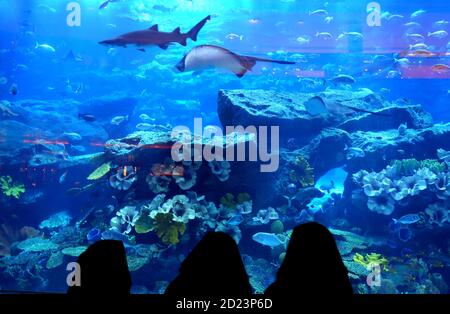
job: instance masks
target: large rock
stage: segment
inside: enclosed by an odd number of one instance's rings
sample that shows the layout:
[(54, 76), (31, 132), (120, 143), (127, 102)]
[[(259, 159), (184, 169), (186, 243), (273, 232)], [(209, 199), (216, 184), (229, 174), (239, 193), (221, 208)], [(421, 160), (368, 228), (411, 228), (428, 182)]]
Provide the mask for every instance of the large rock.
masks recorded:
[(406, 123), (409, 128), (420, 129), (429, 127), (433, 125), (431, 114), (423, 110), (422, 106), (391, 106), (393, 107), (388, 107), (381, 110), (377, 111), (381, 115), (367, 114), (347, 120), (338, 126), (340, 128), (349, 132), (362, 131), (374, 131), (394, 129), (398, 128), (401, 124)]
[[(431, 121), (427, 114), (415, 107), (399, 107), (384, 109), (392, 104), (383, 101), (381, 97), (366, 88), (357, 91), (345, 90), (329, 90), (319, 93), (291, 93), (260, 90), (220, 90), (218, 97), (218, 114), (223, 127), (240, 125), (245, 126), (279, 126), (282, 146), (290, 138), (295, 138), (299, 144), (305, 144), (313, 137), (317, 135), (326, 127), (339, 127), (345, 130), (365, 129), (372, 127), (379, 129), (397, 128), (399, 124), (405, 122), (414, 127), (427, 127)], [(313, 117), (305, 110), (304, 103), (315, 96), (319, 96), (327, 103), (334, 103), (370, 111), (380, 111), (388, 110), (384, 113), (393, 116), (389, 119), (383, 116), (375, 115), (357, 111), (350, 111), (346, 114), (336, 115), (329, 114)]]

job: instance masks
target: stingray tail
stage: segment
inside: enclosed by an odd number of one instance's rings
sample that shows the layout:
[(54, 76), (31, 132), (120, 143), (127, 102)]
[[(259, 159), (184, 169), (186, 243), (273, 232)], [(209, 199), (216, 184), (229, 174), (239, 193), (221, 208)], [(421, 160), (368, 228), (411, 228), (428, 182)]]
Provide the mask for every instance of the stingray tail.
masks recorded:
[(384, 113), (383, 113), (371, 111), (355, 107), (351, 106), (348, 106), (346, 105), (344, 106), (354, 111), (363, 113), (367, 113), (380, 116), (389, 117), (392, 115)]
[(248, 58), (255, 60), (253, 61), (267, 62), (281, 64), (296, 64), (296, 62), (289, 61), (277, 60), (269, 59), (265, 58), (251, 57), (245, 57)]
[(203, 27), (206, 23), (207, 21), (211, 19), (211, 16), (209, 15), (206, 17), (192, 28), (187, 34), (186, 32), (186, 37), (192, 39), (193, 41), (197, 41), (197, 38), (198, 34)]

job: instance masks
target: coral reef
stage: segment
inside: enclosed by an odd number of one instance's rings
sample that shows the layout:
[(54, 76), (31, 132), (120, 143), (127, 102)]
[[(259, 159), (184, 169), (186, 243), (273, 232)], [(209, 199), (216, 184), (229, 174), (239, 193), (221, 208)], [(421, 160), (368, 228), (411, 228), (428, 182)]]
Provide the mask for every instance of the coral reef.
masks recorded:
[(183, 223), (174, 221), (174, 216), (170, 213), (165, 213), (159, 212), (153, 218), (152, 232), (153, 230), (165, 245), (174, 245), (178, 244), (180, 240), (179, 237), (185, 233), (186, 229), (186, 225)]
[(64, 211), (54, 214), (47, 219), (43, 221), (39, 224), (39, 228), (42, 229), (46, 228), (49, 229), (58, 229), (62, 227), (65, 227), (69, 225), (72, 219), (72, 217), (65, 211)]
[(23, 184), (13, 183), (13, 180), (11, 176), (1, 176), (0, 179), (0, 186), (4, 195), (18, 199), (20, 198), (21, 194), (25, 192), (25, 187)]
[(128, 190), (137, 179), (136, 170), (131, 166), (124, 166), (123, 168), (119, 168), (116, 173), (110, 176), (109, 180), (110, 186), (116, 189), (121, 190)]
[(139, 217), (139, 213), (136, 209), (136, 207), (130, 206), (126, 206), (116, 212), (116, 216), (111, 219), (110, 223), (111, 227), (110, 229), (117, 232), (121, 233), (128, 234), (132, 231)]
[(230, 163), (227, 161), (214, 161), (216, 160), (209, 162), (208, 164), (211, 169), (212, 173), (222, 182), (227, 181), (229, 178), (231, 170), (230, 167)]

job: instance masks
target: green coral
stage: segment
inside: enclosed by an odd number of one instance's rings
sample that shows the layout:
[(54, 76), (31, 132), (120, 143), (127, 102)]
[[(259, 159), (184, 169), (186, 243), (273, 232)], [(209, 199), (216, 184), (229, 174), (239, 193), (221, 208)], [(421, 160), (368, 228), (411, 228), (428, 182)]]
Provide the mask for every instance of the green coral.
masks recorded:
[(356, 253), (353, 258), (353, 261), (363, 266), (367, 269), (369, 269), (374, 265), (380, 265), (383, 269), (384, 271), (388, 271), (388, 260), (380, 254), (376, 253), (371, 253), (364, 256), (358, 253)]
[(228, 193), (221, 197), (220, 202), (224, 207), (235, 210), (239, 204), (242, 204), (251, 200), (251, 196), (247, 193), (238, 193), (236, 199), (232, 193)]
[(445, 165), (437, 160), (432, 159), (428, 159), (419, 161), (413, 158), (412, 159), (396, 160), (392, 161), (391, 164), (395, 169), (398, 176), (409, 176), (414, 175), (415, 171), (421, 168), (427, 168), (436, 174), (443, 172), (445, 169)]
[(284, 226), (281, 220), (276, 220), (274, 221), (273, 221), (270, 228), (272, 233), (279, 234), (283, 233), (284, 231)]
[(9, 197), (13, 197), (17, 199), (19, 199), (21, 194), (25, 192), (25, 186), (22, 184), (13, 183), (12, 177), (10, 176), (4, 176), (0, 177), (0, 185), (4, 195), (5, 195)]
[(181, 222), (177, 222), (173, 221), (173, 215), (170, 213), (158, 213), (155, 217), (153, 222), (152, 231), (154, 231), (164, 244), (169, 245), (175, 245), (179, 243), (179, 237), (185, 233), (186, 229), (186, 225)]
[(313, 186), (315, 182), (314, 174), (314, 170), (309, 163), (307, 159), (300, 155), (295, 159), (294, 168), (294, 169), (290, 171), (289, 176), (290, 176), (290, 180), (294, 182), (299, 182), (301, 187), (303, 188)]

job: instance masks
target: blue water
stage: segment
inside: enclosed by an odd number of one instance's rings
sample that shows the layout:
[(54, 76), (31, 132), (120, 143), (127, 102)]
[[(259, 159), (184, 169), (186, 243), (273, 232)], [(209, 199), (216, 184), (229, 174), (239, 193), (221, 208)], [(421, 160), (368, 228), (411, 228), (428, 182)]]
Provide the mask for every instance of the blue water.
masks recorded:
[[(86, 180), (94, 170), (108, 162), (109, 154), (78, 165), (66, 165), (73, 157), (109, 151), (107, 141), (122, 138), (139, 130), (138, 125), (144, 123), (172, 128), (181, 124), (193, 128), (194, 118), (203, 118), (203, 125), (221, 125), (218, 109), (218, 90), (268, 90), (278, 93), (307, 93), (311, 96), (327, 91), (366, 92), (377, 95), (387, 104), (397, 106), (418, 105), (432, 117), (434, 124), (450, 122), (450, 90), (449, 35), (429, 36), (432, 32), (450, 32), (450, 5), (442, 1), (381, 1), (380, 26), (367, 25), (369, 1), (227, 0), (116, 1), (99, 10), (101, 0), (74, 1), (80, 8), (80, 26), (67, 25), (67, 0), (14, 1), (0, 0), (0, 176), (24, 187), (16, 196), (8, 195), (6, 182), (0, 196), (0, 290), (66, 291), (65, 264), (77, 258), (63, 249), (88, 246), (87, 233), (95, 227), (103, 232), (112, 229), (110, 220), (125, 206), (135, 206), (136, 214), (158, 194), (148, 189), (146, 175), (154, 163), (164, 163), (164, 153), (151, 155), (152, 159), (129, 156), (114, 159), (100, 179)], [(222, 181), (205, 176), (206, 161), (198, 172), (197, 183), (187, 190), (178, 188), (173, 178), (165, 200), (194, 191), (219, 208), (225, 195), (249, 193), (253, 209), (239, 226), (239, 245), (257, 293), (272, 281), (283, 249), (266, 247), (251, 240), (251, 236), (258, 231), (272, 232), (271, 223), (255, 224), (253, 219), (261, 209), (274, 208), (287, 233), (297, 223), (315, 219), (332, 228), (346, 231), (366, 238), (367, 242), (359, 247), (347, 239), (353, 249), (343, 259), (364, 268), (351, 279), (357, 293), (448, 293), (450, 241), (450, 221), (439, 216), (439, 224), (428, 221), (427, 205), (436, 201), (442, 209), (438, 215), (448, 216), (448, 195), (437, 198), (431, 181), (423, 194), (408, 196), (416, 206), (409, 207), (396, 201), (394, 212), (377, 213), (366, 206), (367, 192), (362, 209), (353, 203), (352, 192), (362, 190), (351, 177), (361, 169), (380, 172), (389, 165), (391, 159), (434, 159), (444, 167), (435, 175), (447, 178), (445, 160), (438, 157), (436, 148), (450, 149), (444, 135), (404, 148), (394, 135), (391, 144), (395, 153), (382, 156), (364, 146), (365, 156), (348, 159), (348, 152), (336, 146), (308, 160), (314, 170), (314, 185), (326, 194), (308, 200), (291, 197), (305, 188), (296, 183), (292, 195), (288, 195), (290, 166), (283, 162), (277, 172), (266, 181), (252, 182), (253, 175), (231, 167), (230, 179)], [(127, 232), (120, 230), (120, 234), (132, 240), (127, 246), (129, 257), (137, 264), (139, 247), (152, 245), (159, 252), (132, 271), (135, 293), (160, 293), (177, 272), (180, 262), (208, 228), (203, 225), (205, 218), (188, 220), (185, 234), (179, 237), (179, 243), (168, 245), (155, 232), (137, 233), (134, 226)], [(219, 46), (241, 55), (297, 62), (293, 65), (259, 62), (242, 79), (225, 69), (209, 69), (200, 73), (178, 72), (175, 66), (191, 48), (206, 44)], [(179, 26), (184, 33), (209, 14), (211, 18), (199, 33), (197, 43), (189, 39), (186, 47), (176, 43), (164, 50), (158, 47), (111, 47), (100, 45), (100, 41), (159, 24), (159, 30), (170, 32)], [(392, 271), (384, 273), (381, 287), (367, 287), (365, 277), (370, 271), (353, 261), (354, 254), (380, 253), (389, 261)], [(407, 226), (412, 232), (411, 239), (400, 239), (391, 221), (409, 213), (421, 213), (422, 223)], [(118, 190), (108, 179), (128, 167), (126, 171), (136, 172), (136, 179), (128, 189)], [(298, 134), (293, 148), (281, 142), (281, 152), (298, 153), (311, 139)], [(51, 228), (41, 227), (41, 222), (62, 211), (71, 220)], [(37, 238), (56, 243), (54, 248), (24, 247), (23, 241)], [(352, 85), (322, 83), (340, 74), (350, 75), (357, 81)], [(335, 164), (322, 161), (339, 153), (343, 157)], [(310, 201), (320, 204), (305, 216), (299, 213), (311, 207)], [(414, 42), (407, 34), (420, 34), (424, 39)], [(427, 46), (416, 50), (409, 46), (421, 42)], [(414, 19), (410, 15), (420, 9), (426, 11)], [(349, 32), (359, 33), (363, 38), (344, 36)], [(92, 115), (95, 121), (80, 118), (79, 114)], [(336, 185), (331, 189), (320, 188), (332, 181)], [(310, 14), (318, 9), (327, 10), (326, 14)], [(228, 209), (230, 215), (240, 210), (236, 206)], [(218, 217), (210, 219), (218, 226), (221, 221)], [(388, 131), (397, 134), (397, 125)], [(236, 236), (236, 229), (227, 231)], [(292, 199), (291, 209), (286, 199)]]

